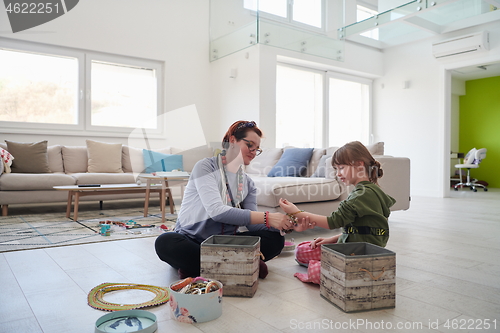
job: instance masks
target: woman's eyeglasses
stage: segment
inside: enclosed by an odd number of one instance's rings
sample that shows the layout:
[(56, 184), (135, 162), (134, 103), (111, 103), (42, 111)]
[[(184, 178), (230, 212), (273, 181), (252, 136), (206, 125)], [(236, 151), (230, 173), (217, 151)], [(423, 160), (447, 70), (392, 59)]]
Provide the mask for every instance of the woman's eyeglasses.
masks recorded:
[(243, 138), (241, 140), (245, 141), (248, 148), (250, 152), (256, 151), (256, 156), (258, 156), (262, 153), (262, 149), (261, 148), (257, 148), (254, 142), (252, 141), (247, 140)]

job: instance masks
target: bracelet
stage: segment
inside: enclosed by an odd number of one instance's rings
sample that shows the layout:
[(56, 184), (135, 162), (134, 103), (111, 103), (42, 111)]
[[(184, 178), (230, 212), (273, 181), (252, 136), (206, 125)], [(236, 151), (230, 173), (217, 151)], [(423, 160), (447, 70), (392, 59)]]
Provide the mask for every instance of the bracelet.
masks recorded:
[(268, 214), (269, 216), (269, 211), (266, 211), (264, 214), (264, 222), (266, 226), (269, 229), (270, 228)]
[(303, 210), (299, 210), (299, 211), (292, 213), (289, 215), (294, 215), (305, 211)]
[(299, 225), (298, 224), (298, 219), (295, 215), (291, 214), (286, 214), (290, 220), (293, 224), (295, 226)]

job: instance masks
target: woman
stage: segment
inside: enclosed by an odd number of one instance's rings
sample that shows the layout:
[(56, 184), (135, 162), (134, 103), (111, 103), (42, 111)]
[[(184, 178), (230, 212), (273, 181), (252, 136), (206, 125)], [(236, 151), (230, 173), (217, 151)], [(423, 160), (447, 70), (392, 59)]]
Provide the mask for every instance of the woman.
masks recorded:
[[(159, 258), (178, 270), (180, 278), (200, 276), (200, 244), (211, 235), (236, 235), (257, 236), (261, 238), (260, 249), (266, 261), (271, 259), (280, 253), (284, 245), (284, 237), (280, 234), (280, 230), (293, 228), (293, 222), (288, 219), (286, 215), (279, 213), (257, 212), (256, 189), (252, 180), (243, 172), (243, 166), (248, 164), (261, 152), (260, 145), (262, 133), (254, 121), (238, 121), (230, 126), (222, 141), (223, 152), (214, 157), (204, 159), (196, 163), (190, 176), (184, 195), (174, 232), (166, 233), (159, 236), (154, 245)], [(267, 274), (267, 267), (261, 259), (259, 277), (264, 278)], [(249, 230), (245, 232), (237, 231), (241, 227), (245, 227)]]

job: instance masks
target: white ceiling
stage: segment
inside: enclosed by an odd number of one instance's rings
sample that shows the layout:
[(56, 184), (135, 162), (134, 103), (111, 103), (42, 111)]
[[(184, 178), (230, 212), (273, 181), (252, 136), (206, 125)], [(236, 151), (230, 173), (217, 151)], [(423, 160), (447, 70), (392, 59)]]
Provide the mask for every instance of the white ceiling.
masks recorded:
[(452, 71), (452, 77), (465, 81), (486, 78), (491, 77), (500, 76), (500, 62), (495, 63), (491, 63), (480, 65), (470, 66), (456, 69)]

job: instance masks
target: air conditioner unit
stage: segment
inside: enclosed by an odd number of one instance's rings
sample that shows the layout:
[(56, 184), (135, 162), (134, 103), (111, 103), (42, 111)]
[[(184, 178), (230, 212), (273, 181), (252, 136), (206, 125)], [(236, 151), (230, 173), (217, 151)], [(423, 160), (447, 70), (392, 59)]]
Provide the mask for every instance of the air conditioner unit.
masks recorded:
[(457, 55), (466, 54), (477, 53), (475, 52), (485, 51), (489, 49), (489, 33), (486, 31), (481, 31), (483, 32), (473, 33), (457, 37), (450, 39), (437, 42), (432, 44), (432, 50), (434, 57), (439, 58), (443, 58)]

